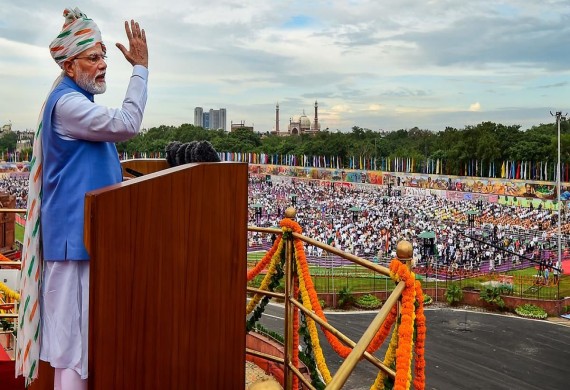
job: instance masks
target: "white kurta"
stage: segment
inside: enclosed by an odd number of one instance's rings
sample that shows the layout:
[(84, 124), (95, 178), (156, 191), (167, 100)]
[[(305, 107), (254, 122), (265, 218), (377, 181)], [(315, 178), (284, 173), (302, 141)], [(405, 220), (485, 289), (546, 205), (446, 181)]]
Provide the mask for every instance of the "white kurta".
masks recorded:
[[(88, 376), (88, 328), (89, 294), (89, 261), (44, 261), (44, 266), (40, 304), (42, 316), (41, 321), (42, 329), (40, 359), (49, 362), (53, 368), (72, 368), (85, 380)], [(56, 104), (54, 112), (53, 129), (63, 138), (69, 140), (80, 139), (85, 140), (114, 142), (128, 139), (137, 134), (140, 129), (147, 98), (147, 88), (148, 70), (144, 67), (136, 65), (133, 70), (124, 101), (121, 108), (109, 108), (92, 103), (84, 95), (75, 92), (64, 95)]]

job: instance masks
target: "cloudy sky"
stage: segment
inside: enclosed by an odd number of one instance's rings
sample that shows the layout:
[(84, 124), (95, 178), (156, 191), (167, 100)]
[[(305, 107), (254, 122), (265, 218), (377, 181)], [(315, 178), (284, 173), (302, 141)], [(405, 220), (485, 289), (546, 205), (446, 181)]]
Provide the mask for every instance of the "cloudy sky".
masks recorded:
[(41, 105), (59, 69), (49, 55), (48, 46), (59, 32), (63, 23), (62, 11), (66, 6), (78, 7), (98, 23), (108, 47), (107, 93), (96, 98), (99, 103), (115, 107), (121, 104), (131, 70), (114, 43), (126, 42), (123, 20), (134, 18), (146, 29), (149, 46), (149, 96), (143, 127), (193, 123), (193, 107), (226, 108), (228, 124), (243, 121), (262, 133), (275, 127), (275, 103), (280, 103), (281, 128), (286, 127), (290, 118), (305, 113), (312, 118), (314, 100), (319, 101), (319, 118), (323, 129), (349, 131), (354, 125), (378, 131), (415, 127), (437, 131), (449, 126), (461, 128), (487, 121), (520, 125), (524, 128), (553, 121), (548, 111), (570, 111), (569, 89), (570, 63), (570, 0), (477, 0), (321, 0), (208, 0), (134, 0), (58, 1), (0, 0), (0, 126), (11, 120), (14, 130), (34, 129)]

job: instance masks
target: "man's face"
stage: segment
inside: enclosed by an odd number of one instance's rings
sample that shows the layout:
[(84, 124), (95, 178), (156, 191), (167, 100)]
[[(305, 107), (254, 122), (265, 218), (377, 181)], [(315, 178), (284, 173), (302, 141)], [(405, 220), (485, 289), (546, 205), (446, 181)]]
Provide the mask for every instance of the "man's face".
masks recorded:
[(81, 88), (93, 94), (103, 94), (106, 90), (106, 84), (105, 77), (107, 65), (104, 58), (105, 54), (102, 45), (98, 44), (97, 45), (84, 51), (72, 59), (70, 61), (69, 65), (66, 67), (67, 73)]

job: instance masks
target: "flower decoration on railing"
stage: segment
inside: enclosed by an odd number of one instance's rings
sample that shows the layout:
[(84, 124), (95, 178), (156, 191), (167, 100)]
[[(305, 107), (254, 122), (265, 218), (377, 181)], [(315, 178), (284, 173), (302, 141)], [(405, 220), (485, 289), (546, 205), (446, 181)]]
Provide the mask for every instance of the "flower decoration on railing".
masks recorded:
[[(17, 307), (11, 303), (15, 302), (20, 302), (20, 294), (17, 292), (11, 289), (5, 284), (2, 282), (0, 282), (0, 314), (8, 313), (12, 313)], [(9, 319), (8, 320), (2, 319), (0, 322), (2, 323), (0, 329), (1, 330), (13, 329), (13, 320)]]
[(2, 282), (0, 282), (0, 293), (3, 293), (7, 298), (12, 299), (18, 301), (20, 300), (20, 295), (17, 291), (12, 290), (6, 285)]
[[(404, 281), (405, 285), (401, 299), (400, 311), (395, 304), (366, 350), (372, 354), (380, 348), (392, 330), (392, 336), (383, 363), (397, 372), (394, 381), (381, 370), (371, 388), (376, 389), (384, 389), (391, 388), (401, 390), (410, 388), (412, 384), (415, 390), (423, 390), (425, 386), (425, 362), (424, 353), (426, 326), (423, 308), (423, 294), (420, 282), (415, 280), (415, 276), (406, 265), (394, 258), (390, 265), (390, 276), (396, 282)], [(284, 218), (280, 223), (283, 233), (283, 240), (279, 236), (273, 246), (256, 266), (247, 272), (247, 280), (250, 281), (264, 269), (269, 267), (260, 287), (261, 290), (271, 291), (270, 282), (276, 275), (275, 270), (284, 263), (283, 241), (292, 239), (294, 244), (294, 258), (297, 273), (294, 277), (294, 289), (296, 297), (300, 295), (300, 300), (305, 308), (313, 312), (324, 322), (328, 322), (321, 307), (309, 270), (302, 239), (292, 237), (292, 232), (302, 234), (302, 229), (297, 222), (289, 218)], [(309, 366), (316, 367), (327, 385), (332, 379), (320, 344), (316, 322), (308, 316), (301, 316), (302, 328), (308, 330), (309, 337), (305, 339), (306, 349), (315, 362)], [(346, 358), (352, 350), (327, 329), (321, 326), (322, 331), (330, 345), (339, 356)], [(294, 310), (296, 314), (293, 319), (293, 354), (292, 361), (297, 367), (299, 348), (299, 319), (298, 310)], [(261, 294), (256, 294), (247, 305), (246, 316), (260, 303)], [(316, 373), (310, 372), (314, 382), (320, 376)], [(294, 377), (293, 388), (297, 388), (297, 378)], [(414, 373), (412, 381), (412, 360), (414, 360)], [(248, 324), (248, 330), (253, 328), (254, 324)]]

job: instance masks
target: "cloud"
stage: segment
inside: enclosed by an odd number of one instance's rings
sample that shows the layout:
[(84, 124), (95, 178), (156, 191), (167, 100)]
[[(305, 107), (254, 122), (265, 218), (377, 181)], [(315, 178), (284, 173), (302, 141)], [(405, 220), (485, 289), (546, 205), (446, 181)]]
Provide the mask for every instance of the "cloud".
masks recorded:
[(368, 106), (368, 111), (380, 111), (386, 108), (381, 105), (382, 104), (372, 104)]
[(568, 86), (568, 82), (564, 81), (565, 82), (561, 82), (545, 85), (541, 85), (535, 88), (543, 89), (558, 88), (559, 88)]
[(469, 111), (473, 112), (477, 112), (481, 110), (481, 106), (479, 102), (478, 102), (471, 104), (469, 107)]
[[(357, 0), (342, 2), (328, 0), (273, 2), (253, 0), (210, 0), (206, 3), (194, 2), (139, 0), (85, 0), (78, 6), (98, 23), (109, 48), (108, 92), (97, 98), (98, 102), (115, 107), (121, 104), (132, 68), (113, 45), (116, 41), (126, 43), (123, 21), (134, 18), (146, 29), (149, 43), (149, 97), (143, 126), (175, 125), (192, 122), (194, 106), (227, 108), (228, 122), (244, 120), (263, 132), (274, 127), (275, 102), (280, 101), (282, 119), (312, 110), (315, 99), (319, 101), (319, 117), (323, 127), (348, 131), (355, 125), (372, 129), (426, 128), (441, 129), (448, 125), (459, 127), (485, 120), (515, 122), (527, 127), (550, 120), (548, 111), (567, 101), (570, 51), (563, 48), (563, 43), (570, 41), (570, 8), (562, 0), (518, 0), (463, 2), (452, 0), (402, 0), (395, 2)], [(3, 103), (0, 124), (10, 118), (16, 128), (34, 128), (39, 107), (58, 70), (47, 52), (47, 45), (59, 31), (63, 22), (62, 11), (68, 4), (68, 0), (36, 1), (4, 1), (0, 10), (0, 99)], [(486, 110), (482, 111), (476, 102), (484, 102)]]

